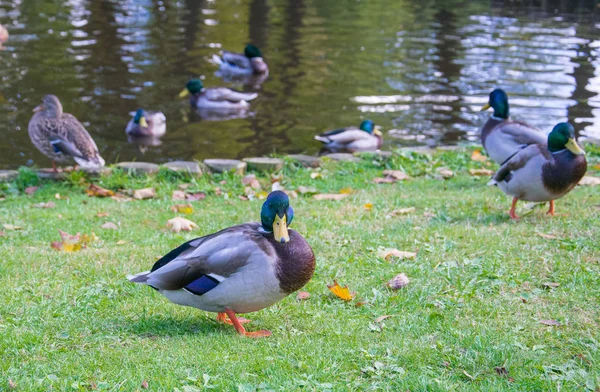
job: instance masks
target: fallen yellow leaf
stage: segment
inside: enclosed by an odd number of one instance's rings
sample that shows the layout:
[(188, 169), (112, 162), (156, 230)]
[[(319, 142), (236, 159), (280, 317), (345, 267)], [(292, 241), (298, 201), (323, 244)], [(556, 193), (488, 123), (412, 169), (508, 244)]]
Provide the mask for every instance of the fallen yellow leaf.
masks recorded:
[(8, 224), (3, 224), (4, 229), (9, 230), (14, 230), (12, 231), (20, 230), (23, 228), (21, 227), (16, 225)]
[(471, 156), (471, 160), (479, 162), (483, 162), (487, 161), (487, 157), (481, 154), (480, 150), (474, 150)]
[(490, 176), (494, 174), (495, 173), (491, 170), (487, 169), (469, 169), (469, 173), (473, 176)]
[(142, 189), (136, 190), (133, 193), (133, 197), (136, 199), (140, 200), (149, 199), (154, 197), (156, 193), (154, 188), (146, 188)]
[(411, 259), (415, 258), (417, 254), (415, 252), (403, 251), (393, 248), (388, 248), (379, 252), (378, 255), (384, 259), (389, 261), (391, 257), (396, 257), (402, 259)]
[(339, 191), (340, 194), (348, 195), (352, 193), (353, 191), (353, 189), (351, 188), (344, 188)]
[(193, 207), (192, 205), (188, 203), (189, 204), (181, 204), (173, 205), (171, 208), (172, 211), (177, 213), (190, 214), (193, 212)]
[(94, 184), (91, 184), (85, 191), (85, 193), (89, 195), (87, 196), (100, 197), (110, 197), (115, 195), (115, 193), (111, 190), (106, 189), (101, 187)]
[(267, 192), (263, 191), (255, 193), (255, 196), (257, 199), (262, 200), (266, 199), (268, 195)]
[(372, 210), (373, 206), (373, 204), (371, 203), (367, 203), (363, 205), (364, 209), (369, 211)]
[(345, 301), (350, 301), (354, 298), (355, 294), (354, 292), (350, 292), (350, 291), (347, 285), (343, 287), (341, 287), (334, 279), (334, 281), (333, 285), (327, 285), (327, 286), (332, 293), (339, 298)]
[(543, 238), (548, 239), (556, 239), (559, 238), (555, 235), (542, 233), (540, 232), (536, 232), (535, 234)]
[(176, 217), (172, 219), (171, 219), (167, 222), (167, 226), (171, 231), (176, 233), (182, 231), (190, 231), (194, 228), (198, 227), (195, 223), (187, 219), (180, 217)]
[(52, 242), (50, 246), (60, 251), (70, 252), (74, 252), (78, 251), (82, 249), (84, 245), (81, 240), (81, 236), (79, 232), (75, 235), (71, 235), (59, 229), (59, 232), (61, 237), (61, 241), (57, 242)]
[(323, 178), (321, 177), (323, 177), (321, 173), (319, 172), (312, 172), (310, 175), (311, 179)]

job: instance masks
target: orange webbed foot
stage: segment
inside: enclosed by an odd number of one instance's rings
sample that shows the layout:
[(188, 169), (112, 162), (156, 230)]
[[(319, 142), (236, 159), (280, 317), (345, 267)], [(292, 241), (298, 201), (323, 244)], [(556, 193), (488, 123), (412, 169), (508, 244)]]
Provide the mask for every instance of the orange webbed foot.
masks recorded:
[(555, 216), (555, 209), (554, 200), (551, 200), (549, 203), (549, 210), (547, 212), (548, 215)]
[[(216, 320), (219, 322), (221, 322), (229, 325), (233, 325), (233, 323), (227, 315), (226, 313), (218, 313)], [(240, 324), (247, 323), (251, 322), (251, 320), (241, 317), (236, 317)]]
[[(226, 308), (224, 313), (219, 313), (218, 319), (221, 314), (228, 316), (230, 321), (238, 333), (243, 336), (255, 338), (266, 337), (270, 336), (272, 333), (266, 330), (261, 330), (253, 332), (247, 332), (243, 326), (233, 310)], [(223, 319), (222, 315), (220, 319)]]

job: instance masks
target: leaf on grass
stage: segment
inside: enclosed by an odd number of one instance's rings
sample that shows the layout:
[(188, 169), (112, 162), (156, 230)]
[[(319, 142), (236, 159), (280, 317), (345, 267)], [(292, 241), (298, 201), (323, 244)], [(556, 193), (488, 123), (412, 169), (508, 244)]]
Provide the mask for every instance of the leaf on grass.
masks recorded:
[(431, 218), (437, 216), (434, 213), (426, 211), (426, 212), (423, 213), (423, 216), (426, 217)]
[(262, 200), (266, 199), (268, 195), (267, 192), (263, 191), (259, 192), (258, 192), (254, 195), (257, 199)]
[(311, 179), (323, 178), (321, 177), (323, 177), (321, 173), (319, 172), (312, 172), (310, 175)]
[(75, 252), (81, 250), (84, 246), (81, 237), (80, 232), (75, 235), (71, 235), (61, 230), (58, 230), (61, 237), (61, 241), (51, 243), (51, 247), (56, 249), (60, 251), (71, 252)]
[(153, 198), (156, 194), (155, 188), (143, 188), (145, 189), (134, 190), (133, 195), (134, 199), (141, 200)]
[(392, 216), (397, 216), (409, 214), (416, 211), (416, 208), (414, 207), (406, 207), (408, 208), (403, 208), (396, 210), (393, 211), (389, 214)]
[(303, 291), (299, 291), (297, 294), (296, 299), (300, 301), (305, 300), (306, 300), (310, 297), (310, 293)]
[(205, 193), (201, 192), (191, 193), (187, 193), (183, 191), (177, 190), (173, 192), (172, 196), (172, 200), (198, 201), (199, 200), (205, 199), (206, 195)]
[(373, 204), (371, 203), (365, 203), (363, 207), (364, 209), (369, 211), (372, 210), (373, 206)]
[(241, 179), (242, 184), (245, 186), (249, 186), (254, 189), (256, 190), (261, 188), (261, 186), (258, 180), (254, 174), (248, 174)]
[(376, 183), (393, 183), (399, 181), (407, 180), (411, 178), (406, 173), (399, 170), (384, 170), (383, 173), (384, 177), (379, 177), (372, 179)]
[(396, 257), (402, 259), (411, 259), (415, 258), (417, 254), (415, 252), (403, 251), (393, 248), (386, 248), (378, 253), (379, 256), (388, 261), (393, 257)]
[(116, 201), (119, 202), (128, 202), (133, 200), (132, 198), (124, 195), (120, 193), (118, 193), (113, 196), (111, 196), (111, 199)]
[(32, 205), (32, 207), (37, 208), (42, 208), (46, 209), (55, 208), (56, 206), (56, 204), (54, 202), (50, 201), (45, 203), (43, 202), (36, 204)]
[(344, 188), (339, 191), (340, 194), (349, 195), (353, 192), (353, 189), (351, 188)]
[(14, 231), (18, 230), (22, 230), (22, 227), (16, 225), (8, 224), (3, 224), (4, 229)]
[(109, 215), (109, 213), (107, 212), (99, 212), (95, 215), (98, 217), (108, 217)]
[(482, 155), (480, 150), (474, 150), (472, 154), (471, 155), (471, 160), (479, 162), (483, 162), (487, 161), (487, 157), (483, 155)]
[(167, 221), (167, 228), (168, 228), (173, 232), (177, 233), (181, 231), (190, 231), (194, 228), (198, 227), (195, 223), (187, 219), (180, 217), (176, 217)]
[(27, 195), (31, 195), (35, 193), (37, 191), (38, 187), (36, 186), (29, 186), (31, 187), (26, 187), (25, 190), (24, 190)]
[(540, 323), (545, 325), (552, 326), (561, 326), (561, 323), (556, 320), (548, 319), (546, 320), (539, 320)]
[(392, 317), (391, 315), (384, 315), (380, 316), (375, 319), (375, 323), (380, 323), (386, 319)]
[(88, 196), (99, 197), (110, 197), (116, 195), (114, 194), (116, 193), (111, 190), (106, 189), (94, 184), (91, 184), (85, 191), (85, 192)]
[(102, 225), (101, 224), (101, 228), (105, 229), (114, 230), (118, 230), (118, 225), (112, 222), (107, 222)]
[(284, 193), (286, 193), (290, 199), (297, 199), (298, 197), (298, 195), (296, 191), (290, 190), (284, 190)]
[(149, 387), (148, 381), (144, 380), (143, 380), (141, 384), (141, 387), (144, 389), (148, 389)]
[(557, 239), (558, 237), (554, 235), (550, 234), (540, 233), (542, 232), (536, 232), (535, 234), (543, 238), (548, 239)]
[(356, 293), (354, 292), (350, 292), (350, 291), (347, 285), (343, 287), (342, 287), (338, 284), (336, 280), (335, 279), (333, 285), (327, 285), (327, 286), (332, 293), (339, 298), (345, 301), (351, 301), (354, 297)]
[(0, 231), (0, 237), (2, 237), (6, 236), (6, 233), (4, 231)]
[(546, 287), (555, 288), (559, 287), (560, 285), (559, 283), (553, 282), (544, 282), (542, 285)]
[(60, 200), (69, 200), (69, 197), (65, 196), (61, 196), (60, 193), (57, 193), (54, 195), (55, 199)]
[(127, 243), (128, 242), (124, 240), (120, 240), (115, 244), (119, 245), (123, 245)]
[(11, 379), (9, 379), (8, 382), (9, 386), (11, 389), (15, 389), (17, 386), (17, 384)]
[(475, 379), (474, 377), (464, 370), (463, 369), (463, 374), (471, 380), (474, 381)]
[(315, 194), (317, 195), (313, 195), (313, 199), (321, 201), (322, 200), (341, 200), (349, 196), (349, 194)]
[(373, 182), (378, 184), (383, 183), (393, 183), (397, 181), (392, 178), (387, 177), (385, 178), (377, 177), (373, 179)]
[(389, 281), (388, 281), (386, 285), (391, 289), (394, 290), (398, 290), (408, 285), (410, 282), (409, 278), (403, 273), (397, 275)]
[(437, 173), (444, 179), (446, 179), (450, 178), (455, 175), (454, 174), (450, 169), (443, 167), (437, 169)]
[(193, 207), (192, 205), (188, 203), (189, 204), (181, 204), (173, 205), (171, 208), (172, 211), (177, 213), (181, 213), (189, 215), (190, 214), (194, 212)]
[(594, 186), (599, 185), (600, 185), (600, 177), (590, 176), (585, 175), (581, 180), (578, 185)]
[(178, 190), (174, 190), (172, 196), (172, 200), (186, 200), (186, 194), (184, 191)]
[(469, 169), (469, 173), (473, 176), (490, 176), (494, 174), (495, 173), (491, 170), (487, 169)]
[(317, 189), (314, 187), (312, 187), (300, 186), (296, 189), (298, 193), (303, 194), (314, 194), (318, 193)]

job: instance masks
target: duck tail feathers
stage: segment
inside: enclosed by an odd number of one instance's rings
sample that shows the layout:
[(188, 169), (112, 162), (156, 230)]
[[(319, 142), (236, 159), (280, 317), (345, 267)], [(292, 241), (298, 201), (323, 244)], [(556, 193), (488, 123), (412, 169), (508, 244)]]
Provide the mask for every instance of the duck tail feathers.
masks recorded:
[(86, 169), (99, 169), (104, 167), (105, 165), (105, 161), (100, 155), (96, 155), (95, 157), (88, 159), (86, 159), (78, 157), (73, 157), (76, 162), (81, 168)]
[(212, 59), (215, 64), (220, 65), (224, 63), (223, 59), (219, 56), (215, 54), (213, 54)]
[(487, 184), (487, 186), (494, 186), (498, 184), (498, 183), (493, 177)]
[(320, 135), (316, 135), (314, 138), (314, 139), (323, 143), (328, 143), (331, 141), (328, 138)]
[(133, 275), (127, 275), (127, 278), (130, 282), (144, 284), (148, 284), (147, 279), (148, 281), (148, 275), (152, 272), (150, 271), (146, 271)]

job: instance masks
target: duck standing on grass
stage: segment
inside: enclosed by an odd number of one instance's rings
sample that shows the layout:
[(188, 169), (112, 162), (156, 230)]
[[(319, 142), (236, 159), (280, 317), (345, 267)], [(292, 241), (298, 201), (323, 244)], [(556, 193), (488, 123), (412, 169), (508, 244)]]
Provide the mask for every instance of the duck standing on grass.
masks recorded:
[(173, 250), (156, 262), (151, 270), (127, 277), (130, 281), (151, 286), (174, 303), (218, 313), (217, 320), (234, 326), (239, 334), (250, 337), (270, 336), (271, 332), (264, 330), (248, 333), (241, 323), (249, 321), (237, 318), (236, 314), (258, 311), (274, 304), (305, 285), (312, 277), (315, 267), (315, 259), (312, 249), (301, 235), (288, 228), (294, 217), (293, 209), (289, 205), (289, 197), (283, 191), (274, 191), (266, 198), (261, 211), (261, 223), (248, 223), (230, 227), (215, 233), (189, 241)]
[(194, 108), (231, 111), (244, 110), (249, 107), (248, 101), (255, 99), (258, 95), (257, 93), (248, 93), (236, 91), (225, 87), (205, 88), (201, 80), (196, 78), (189, 81), (186, 85), (185, 89), (180, 92), (179, 96), (182, 98), (190, 94), (190, 105)]
[(100, 156), (98, 149), (94, 141), (82, 124), (72, 115), (68, 113), (63, 113), (62, 105), (56, 95), (47, 95), (43, 98), (42, 104), (33, 109), (35, 113), (29, 122), (28, 130), (31, 141), (40, 151), (51, 159), (54, 171), (57, 171), (56, 162), (65, 163), (74, 162), (85, 169), (101, 169), (105, 163), (104, 159)]
[(213, 61), (220, 66), (220, 70), (222, 74), (239, 75), (263, 75), (268, 74), (269, 70), (267, 65), (263, 58), (259, 49), (254, 44), (247, 44), (243, 54), (225, 51), (221, 52), (221, 56), (213, 55)]
[(542, 144), (546, 143), (547, 135), (539, 129), (521, 121), (514, 121), (509, 118), (509, 107), (507, 94), (501, 89), (495, 89), (490, 93), (488, 102), (480, 111), (484, 111), (490, 108), (494, 108), (494, 113), (488, 120), (481, 130), (481, 143), (492, 160), (501, 165), (505, 163), (511, 156), (529, 145), (537, 143)]
[(151, 137), (158, 138), (163, 136), (166, 132), (166, 116), (161, 112), (154, 112), (146, 111), (143, 109), (138, 109), (133, 117), (126, 126), (126, 135), (134, 137)]
[(554, 200), (563, 196), (572, 190), (586, 173), (587, 163), (583, 151), (575, 140), (574, 128), (568, 123), (558, 123), (547, 137), (547, 143), (540, 143), (532, 144), (520, 150), (506, 162), (502, 165), (487, 185), (496, 185), (505, 193), (514, 197), (509, 214), (512, 219), (519, 219), (515, 211), (518, 200), (541, 202), (550, 201), (550, 206), (547, 214), (555, 215)]
[(364, 120), (358, 128), (354, 127), (348, 127), (329, 131), (319, 135), (315, 136), (315, 140), (324, 143), (324, 149), (334, 152), (346, 151), (351, 152), (375, 151), (381, 147), (383, 141), (382, 134), (377, 128), (371, 120)]

